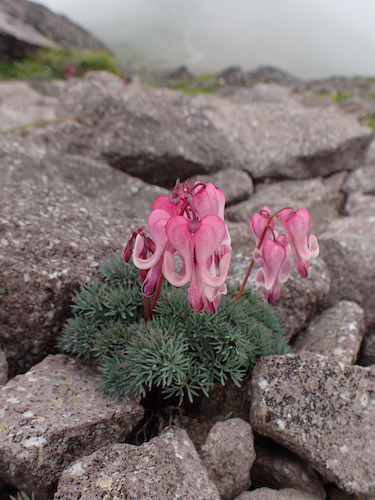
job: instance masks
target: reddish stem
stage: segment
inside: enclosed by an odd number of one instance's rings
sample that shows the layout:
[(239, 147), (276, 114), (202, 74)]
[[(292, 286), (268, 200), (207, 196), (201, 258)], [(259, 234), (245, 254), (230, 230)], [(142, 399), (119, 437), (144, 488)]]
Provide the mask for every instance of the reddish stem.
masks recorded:
[(143, 299), (144, 313), (144, 321), (147, 322), (150, 318), (150, 317), (149, 298), (143, 295)]

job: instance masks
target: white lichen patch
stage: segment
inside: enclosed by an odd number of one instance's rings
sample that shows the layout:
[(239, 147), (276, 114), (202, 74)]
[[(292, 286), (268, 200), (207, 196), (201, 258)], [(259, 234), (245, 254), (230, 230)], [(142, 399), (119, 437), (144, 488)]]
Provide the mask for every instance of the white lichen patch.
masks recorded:
[(82, 462), (81, 462), (78, 461), (73, 464), (67, 469), (67, 473), (71, 476), (76, 477), (78, 477), (85, 473), (85, 468), (83, 467)]
[(348, 447), (345, 445), (341, 445), (339, 449), (341, 453), (345, 454), (348, 453)]
[(112, 485), (112, 479), (110, 476), (106, 475), (104, 475), (104, 476), (97, 480), (95, 484), (96, 486), (101, 488), (104, 489), (110, 489)]
[(20, 403), (20, 400), (18, 398), (14, 397), (11, 397), (6, 400), (6, 401), (10, 403), (16, 404)]
[(366, 407), (368, 406), (369, 398), (368, 400), (368, 395), (369, 394), (365, 393), (360, 397), (360, 402), (361, 406), (365, 408)]
[(28, 410), (26, 411), (21, 415), (26, 418), (30, 418), (35, 416), (34, 412), (30, 411), (32, 410)]
[(278, 428), (284, 430), (285, 428), (285, 422), (283, 420), (279, 419), (277, 421), (276, 419), (276, 424)]
[(22, 443), (24, 447), (28, 448), (33, 447), (38, 447), (43, 445), (47, 443), (47, 439), (42, 436), (38, 436), (40, 437), (34, 437), (28, 438)]
[(260, 379), (258, 384), (260, 389), (262, 390), (267, 389), (265, 388), (269, 385), (267, 380), (263, 378)]

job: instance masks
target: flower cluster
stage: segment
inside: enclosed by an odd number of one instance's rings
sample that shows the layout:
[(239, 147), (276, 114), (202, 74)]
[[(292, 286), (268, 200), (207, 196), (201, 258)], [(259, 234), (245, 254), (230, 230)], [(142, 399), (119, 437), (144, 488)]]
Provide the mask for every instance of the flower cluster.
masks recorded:
[[(229, 268), (232, 252), (230, 235), (224, 221), (225, 194), (211, 183), (205, 185), (198, 181), (191, 187), (188, 181), (182, 183), (178, 181), (170, 197), (162, 196), (155, 199), (147, 221), (150, 237), (146, 235), (143, 227), (133, 232), (125, 248), (124, 258), (127, 263), (133, 254), (133, 262), (140, 270), (145, 309), (149, 308), (147, 297), (152, 297), (151, 313), (145, 311), (145, 320), (151, 317), (164, 277), (172, 286), (181, 287), (190, 282), (188, 290), (188, 299), (192, 309), (199, 312), (206, 310), (212, 313), (217, 311), (222, 295), (227, 292), (225, 283)], [(292, 269), (292, 260), (298, 273), (303, 277), (307, 277), (311, 258), (318, 256), (319, 248), (316, 237), (309, 233), (311, 220), (309, 212), (302, 208), (295, 211), (288, 206), (272, 214), (268, 206), (264, 206), (259, 213), (255, 213), (250, 220), (250, 228), (255, 238), (257, 246), (253, 253), (248, 270), (236, 298), (240, 299), (254, 263), (260, 264), (255, 279), (269, 303), (274, 303), (281, 293), (281, 285), (287, 281)], [(275, 218), (285, 230), (280, 234), (275, 228)]]
[[(250, 220), (250, 227), (258, 246), (253, 253), (253, 259), (260, 265), (255, 278), (256, 284), (260, 286), (267, 300), (272, 303), (279, 297), (282, 283), (286, 282), (289, 277), (292, 268), (291, 257), (293, 257), (296, 270), (302, 277), (307, 278), (311, 258), (319, 255), (319, 247), (316, 237), (309, 233), (311, 221), (309, 212), (304, 208), (294, 211), (290, 207), (280, 210), (271, 216), (270, 207), (264, 206), (259, 213), (254, 214)], [(277, 217), (286, 233), (279, 234), (275, 229), (274, 217)]]
[(124, 258), (128, 262), (132, 253), (134, 263), (142, 272), (143, 294), (147, 297), (157, 294), (164, 277), (172, 286), (181, 287), (190, 282), (188, 297), (191, 308), (198, 312), (205, 310), (213, 313), (217, 311), (222, 294), (226, 293), (225, 283), (231, 259), (231, 242), (228, 230), (224, 222), (225, 194), (211, 183), (205, 185), (198, 181), (191, 188), (188, 182), (178, 182), (171, 197), (161, 196), (154, 201), (147, 223), (151, 237), (145, 237), (144, 227), (133, 233), (125, 249)]

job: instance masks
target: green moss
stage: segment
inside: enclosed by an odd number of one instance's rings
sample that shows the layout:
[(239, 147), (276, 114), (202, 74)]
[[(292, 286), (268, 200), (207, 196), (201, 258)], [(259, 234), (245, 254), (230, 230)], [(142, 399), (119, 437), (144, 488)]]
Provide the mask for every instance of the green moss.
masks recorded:
[(90, 70), (107, 70), (121, 77), (121, 70), (115, 58), (106, 52), (90, 50), (84, 51), (75, 51), (66, 49), (50, 48), (38, 51), (20, 60), (0, 62), (0, 81), (8, 80), (13, 78), (25, 80), (32, 78), (43, 78), (47, 79), (58, 78), (65, 78), (66, 73), (68, 66), (74, 66), (76, 70), (73, 76), (81, 76), (86, 72)]
[(375, 114), (367, 114), (367, 115), (361, 118), (360, 120), (361, 124), (362, 124), (374, 130), (375, 130)]
[(353, 93), (349, 92), (342, 92), (336, 91), (331, 93), (331, 97), (334, 103), (339, 104), (345, 102), (352, 97), (353, 97)]

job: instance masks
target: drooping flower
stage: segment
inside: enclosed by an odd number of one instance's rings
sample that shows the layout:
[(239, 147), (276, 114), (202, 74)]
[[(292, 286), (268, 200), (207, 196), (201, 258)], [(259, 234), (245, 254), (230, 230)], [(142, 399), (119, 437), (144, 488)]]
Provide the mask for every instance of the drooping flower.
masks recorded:
[(282, 211), (278, 216), (284, 228), (294, 256), (295, 267), (300, 275), (305, 278), (308, 276), (308, 271), (310, 264), (310, 259), (317, 256), (319, 253), (319, 247), (317, 239), (313, 234), (308, 235), (310, 229), (311, 219), (309, 212), (305, 209), (301, 208), (300, 210), (294, 211), (290, 209)]
[[(274, 222), (271, 216), (271, 212), (269, 206), (265, 206), (258, 212), (254, 213), (249, 222), (251, 230), (254, 236), (257, 245), (262, 237), (263, 236), (263, 242), (265, 239), (274, 238)], [(267, 231), (264, 235), (263, 234), (266, 227), (268, 227)]]
[(288, 258), (287, 245), (287, 237), (283, 234), (274, 239), (269, 239), (265, 240), (260, 249), (256, 248), (253, 253), (254, 260), (261, 265), (257, 272), (255, 279), (257, 286), (261, 287), (266, 299), (271, 303), (275, 302), (279, 296), (281, 291), (281, 284), (286, 282), (289, 277), (291, 269), (291, 263)]
[[(177, 182), (172, 197), (161, 196), (154, 201), (148, 220), (148, 227), (154, 247), (151, 256), (147, 256), (149, 252), (145, 247), (145, 235), (138, 234), (132, 242), (134, 247), (133, 260), (138, 269), (148, 270), (143, 285), (143, 293), (147, 296), (153, 295), (162, 274), (173, 286), (183, 286), (190, 281), (188, 296), (191, 307), (197, 311), (207, 310), (211, 312), (216, 312), (222, 294), (226, 293), (225, 283), (231, 257), (231, 242), (228, 230), (223, 220), (224, 214), (225, 194), (211, 183), (205, 185), (198, 181), (191, 188), (188, 182), (183, 183)], [(179, 272), (175, 271), (175, 259), (178, 255), (182, 258), (183, 265)]]

